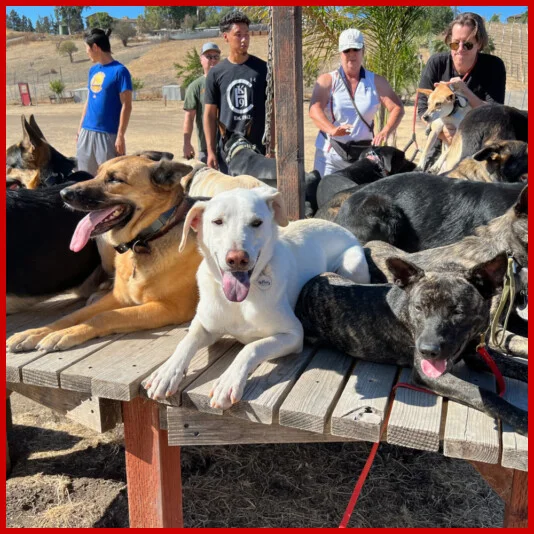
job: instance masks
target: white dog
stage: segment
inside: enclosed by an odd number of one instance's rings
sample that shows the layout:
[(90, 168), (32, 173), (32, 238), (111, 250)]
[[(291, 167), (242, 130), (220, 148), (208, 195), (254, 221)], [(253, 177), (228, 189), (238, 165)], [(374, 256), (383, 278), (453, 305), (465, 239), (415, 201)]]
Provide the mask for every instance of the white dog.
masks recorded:
[[(204, 258), (197, 272), (200, 299), (196, 313), (186, 336), (178, 345), (172, 356), (150, 376), (145, 386), (149, 397), (155, 399), (171, 395), (175, 393), (191, 359), (200, 348), (213, 344), (225, 334), (231, 335), (245, 345), (228, 368), (216, 382), (210, 393), (212, 407), (226, 409), (241, 399), (248, 375), (263, 361), (301, 351), (303, 347), (303, 328), (293, 311), (303, 285), (314, 276), (327, 271), (334, 271), (359, 283), (370, 282), (369, 272), (363, 250), (358, 241), (349, 231), (334, 223), (316, 219), (301, 220), (288, 224), (281, 194), (271, 187), (262, 187), (250, 190), (240, 189), (221, 193), (208, 201), (196, 203), (186, 217), (180, 248), (185, 247), (189, 226), (199, 233), (197, 240)], [(279, 232), (278, 226), (288, 226)]]

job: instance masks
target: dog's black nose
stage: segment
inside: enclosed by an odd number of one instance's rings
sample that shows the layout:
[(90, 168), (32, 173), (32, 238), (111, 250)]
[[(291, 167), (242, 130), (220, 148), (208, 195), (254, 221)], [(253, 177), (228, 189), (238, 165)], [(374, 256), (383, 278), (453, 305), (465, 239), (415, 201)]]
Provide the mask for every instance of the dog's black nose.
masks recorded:
[(247, 268), (249, 263), (249, 256), (247, 252), (242, 250), (232, 250), (227, 253), (226, 258), (226, 262), (229, 267), (236, 269), (240, 269), (242, 270)]
[(72, 201), (75, 197), (75, 191), (72, 189), (67, 187), (61, 190), (60, 193), (61, 198), (66, 202)]
[(440, 356), (441, 352), (440, 344), (436, 342), (423, 341), (418, 343), (418, 349), (421, 355), (432, 358), (432, 357), (436, 358), (436, 357)]

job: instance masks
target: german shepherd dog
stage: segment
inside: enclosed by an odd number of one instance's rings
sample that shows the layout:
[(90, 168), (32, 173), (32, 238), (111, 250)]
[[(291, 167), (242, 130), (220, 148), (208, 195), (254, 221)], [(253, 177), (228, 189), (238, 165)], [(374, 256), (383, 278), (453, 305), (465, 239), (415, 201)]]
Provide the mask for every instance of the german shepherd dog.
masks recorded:
[(179, 181), (192, 170), (191, 166), (163, 159), (159, 163), (142, 156), (122, 156), (108, 161), (101, 165), (95, 178), (63, 189), (60, 196), (72, 208), (88, 213), (77, 226), (71, 241), (71, 251), (81, 251), (92, 237), (105, 234), (105, 240), (121, 252), (115, 255), (115, 277), (113, 289), (99, 300), (47, 326), (15, 334), (7, 340), (7, 348), (12, 351), (25, 351), (37, 348), (49, 351), (67, 349), (94, 338), (116, 333), (129, 332), (182, 323), (193, 318), (198, 300), (198, 293), (195, 277), (201, 258), (194, 239), (190, 240), (181, 254), (178, 250), (185, 215), (190, 202), (184, 200), (185, 194)]
[[(488, 327), (491, 298), (502, 285), (507, 263), (507, 254), (501, 253), (492, 260), (476, 265), (464, 273), (428, 272), (401, 258), (392, 257), (387, 260), (387, 266), (395, 283), (380, 285), (356, 284), (334, 273), (324, 273), (308, 281), (301, 291), (295, 311), (303, 326), (307, 340), (324, 342), (354, 357), (374, 362), (411, 367), (413, 381), (434, 392), (482, 411), (511, 425), (519, 434), (528, 435), (528, 413), (512, 405), (493, 392), (467, 382), (451, 373), (455, 364), (463, 359), (468, 365), (486, 367), (478, 359), (475, 350), (480, 335)], [(494, 360), (504, 375), (527, 381), (527, 366), (499, 353), (493, 353)]]
[(451, 170), (444, 174), (449, 177), (474, 181), (493, 182), (526, 182), (528, 178), (528, 144), (521, 141), (500, 141), (487, 145), (473, 155), (462, 160)]
[(74, 289), (81, 296), (88, 297), (100, 281), (100, 257), (95, 242), (90, 242), (78, 255), (69, 250), (69, 243), (72, 235), (83, 214), (66, 208), (60, 195), (60, 190), (76, 182), (67, 183), (43, 188), (10, 190), (6, 190), (6, 313), (13, 313), (24, 309), (55, 294)]
[[(34, 189), (42, 185), (47, 186), (64, 183), (71, 180), (70, 176), (75, 170), (77, 163), (75, 158), (68, 158), (59, 152), (49, 144), (37, 124), (32, 113), (29, 123), (23, 114), (21, 117), (23, 136), (21, 141), (9, 147), (6, 151), (6, 165), (8, 172), (6, 176), (8, 188), (12, 187), (16, 179), (22, 187)], [(13, 169), (19, 172), (13, 172), (8, 169)]]
[[(474, 232), (476, 228), (505, 213), (516, 201), (524, 185), (520, 183), (488, 183), (457, 180), (425, 173), (412, 172), (391, 176), (360, 188), (351, 194), (344, 191), (339, 195), (348, 195), (339, 208), (333, 221), (350, 230), (363, 244), (373, 240), (385, 241), (407, 252), (414, 252), (453, 243)], [(337, 201), (335, 196), (329, 204)]]
[[(228, 172), (231, 176), (250, 175), (260, 180), (265, 184), (276, 189), (277, 185), (277, 168), (276, 159), (267, 157), (260, 153), (254, 145), (246, 138), (252, 126), (252, 121), (248, 121), (245, 127), (246, 133), (234, 132), (226, 129), (225, 125), (219, 122), (219, 130), (223, 144), (222, 154), (228, 166)], [(305, 211), (306, 217), (312, 217), (317, 210), (316, 192), (321, 178), (317, 171), (305, 172)]]
[(528, 141), (528, 113), (509, 106), (497, 104), (487, 104), (470, 110), (460, 124), (454, 136), (448, 151), (440, 167), (435, 169), (435, 172), (446, 173), (451, 170), (461, 161), (467, 157), (471, 156), (486, 146), (499, 141), (508, 140)]

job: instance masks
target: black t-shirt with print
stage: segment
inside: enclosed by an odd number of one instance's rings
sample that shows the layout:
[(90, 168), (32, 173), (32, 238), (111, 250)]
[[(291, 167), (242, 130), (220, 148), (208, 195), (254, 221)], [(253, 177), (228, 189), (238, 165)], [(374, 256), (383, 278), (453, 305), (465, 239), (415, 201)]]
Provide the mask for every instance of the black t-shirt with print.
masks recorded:
[(221, 62), (209, 71), (206, 80), (204, 103), (217, 105), (219, 109), (219, 119), (229, 131), (245, 133), (246, 124), (252, 118), (252, 127), (247, 139), (254, 144), (264, 154), (266, 149), (261, 143), (265, 127), (265, 111), (267, 66), (266, 62), (250, 54), (248, 60), (241, 64), (235, 64), (226, 59)]

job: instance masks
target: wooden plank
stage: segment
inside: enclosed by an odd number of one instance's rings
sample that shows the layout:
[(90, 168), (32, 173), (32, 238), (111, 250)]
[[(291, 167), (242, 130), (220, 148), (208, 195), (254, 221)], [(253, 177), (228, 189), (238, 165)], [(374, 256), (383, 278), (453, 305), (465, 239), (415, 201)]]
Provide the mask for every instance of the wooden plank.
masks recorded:
[[(153, 364), (153, 369), (171, 355), (167, 353), (163, 354), (151, 350), (152, 344), (161, 337), (169, 335), (172, 327), (163, 328), (130, 333), (122, 337), (106, 347), (69, 367), (61, 372), (60, 377), (61, 388), (76, 391), (92, 393), (92, 382), (93, 378), (107, 372), (120, 374), (120, 368), (127, 368), (135, 365), (140, 353)], [(181, 334), (174, 336), (176, 342)], [(183, 328), (178, 326), (177, 331), (181, 332)]]
[[(483, 462), (496, 465), (499, 461), (500, 447), (499, 427), (496, 419), (480, 411), (449, 399), (448, 403), (443, 444), (443, 452), (445, 456)], [(466, 365), (456, 365), (455, 374), (464, 380), (495, 392), (495, 376), (488, 373), (478, 373), (469, 369)]]
[(266, 424), (271, 424), (276, 421), (279, 408), (301, 373), (315, 352), (316, 348), (306, 345), (301, 353), (288, 355), (264, 362), (250, 375), (247, 381), (242, 399), (226, 411), (230, 415), (236, 417)]
[(353, 441), (348, 438), (339, 437), (300, 430), (289, 427), (282, 427), (276, 424), (267, 425), (233, 417), (227, 414), (219, 415), (204, 413), (194, 409), (168, 407), (167, 411), (168, 437), (170, 446), (205, 445), (250, 444), (277, 443), (346, 442), (344, 441)]
[[(509, 425), (503, 423), (502, 428), (502, 448), (503, 446), (501, 466), (511, 468), (523, 471), (528, 471), (528, 437), (517, 434)], [(528, 384), (511, 378), (505, 377), (506, 387), (504, 398), (512, 404), (525, 410), (528, 410)]]
[[(302, 353), (283, 357), (264, 362), (248, 377), (242, 399), (225, 412), (236, 417), (267, 424), (271, 424), (275, 418), (279, 407), (300, 372), (305, 366), (312, 353), (311, 347), (306, 347)], [(222, 414), (224, 410), (212, 408), (209, 404), (210, 400), (208, 394), (213, 384), (229, 366), (242, 346), (238, 345), (230, 350), (185, 390), (182, 396), (183, 406), (189, 408), (195, 407), (201, 411), (214, 414)]]
[(396, 366), (380, 364), (363, 361), (358, 361), (352, 372), (332, 415), (330, 431), (332, 435), (374, 442), (378, 442), (389, 401), (390, 390), (395, 380), (398, 370)]
[(8, 387), (14, 391), (75, 421), (98, 432), (104, 432), (115, 427), (121, 420), (120, 404), (115, 401), (94, 397), (88, 394), (16, 383), (8, 383)]
[(511, 495), (509, 500), (505, 506), (505, 510), (503, 527), (508, 528), (528, 528), (528, 473), (524, 471), (514, 470), (513, 477)]
[[(212, 365), (221, 357), (233, 347), (237, 345), (240, 349), (241, 345), (232, 336), (225, 336), (213, 345), (200, 349), (192, 359), (188, 367), (186, 375), (180, 383), (177, 392), (173, 395), (163, 400), (158, 400), (159, 403), (165, 406), (180, 406), (182, 403), (182, 392), (203, 373), (206, 369)], [(142, 386), (139, 390), (140, 396), (147, 398), (147, 392)], [(144, 385), (146, 381), (146, 377), (141, 383)]]
[(283, 196), (289, 219), (296, 220), (304, 217), (304, 200), (305, 196), (304, 175), (304, 131), (302, 110), (303, 105), (302, 58), (302, 6), (277, 6), (273, 8), (273, 55), (274, 101), (277, 159), (277, 187)]
[(81, 345), (68, 350), (48, 353), (22, 367), (22, 380), (24, 383), (49, 387), (60, 387), (60, 375), (63, 370), (107, 346), (124, 336), (124, 334), (117, 334), (117, 335), (91, 340)]
[(318, 350), (287, 396), (280, 408), (279, 415), (279, 421), (280, 425), (323, 434), (327, 431), (327, 422), (344, 385), (346, 376), (350, 371), (355, 362), (353, 357), (334, 349), (323, 348)]
[(123, 412), (129, 516), (129, 528), (183, 528), (180, 447), (168, 447), (168, 432), (159, 428), (159, 409), (157, 403), (141, 398), (137, 398), (129, 402), (122, 402)]
[[(438, 451), (443, 400), (441, 396), (417, 391), (406, 388), (399, 387), (396, 391), (387, 429), (387, 443), (423, 450)], [(398, 382), (411, 383), (410, 377), (411, 369), (403, 369)]]

